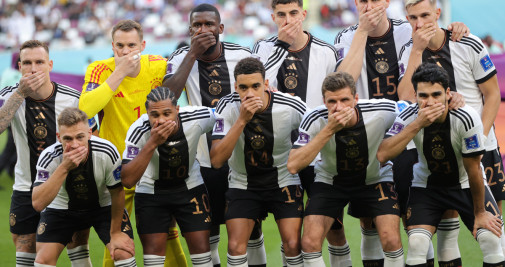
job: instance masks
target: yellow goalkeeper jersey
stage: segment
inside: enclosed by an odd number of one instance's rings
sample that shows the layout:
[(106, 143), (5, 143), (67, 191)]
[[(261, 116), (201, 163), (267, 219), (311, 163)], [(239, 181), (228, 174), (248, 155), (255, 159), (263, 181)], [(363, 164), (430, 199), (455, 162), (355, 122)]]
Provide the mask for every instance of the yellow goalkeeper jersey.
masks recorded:
[(136, 78), (126, 77), (114, 93), (106, 82), (106, 81), (115, 69), (115, 62), (113, 57), (108, 59), (94, 62), (88, 66), (86, 73), (82, 93), (79, 102), (79, 108), (82, 110), (91, 118), (98, 114), (100, 119), (100, 137), (110, 141), (114, 144), (122, 155), (125, 148), (125, 140), (126, 134), (129, 128), (142, 114), (146, 113), (145, 102), (147, 96), (152, 89), (162, 85), (162, 81), (166, 70), (166, 59), (160, 56), (152, 55), (142, 55), (140, 63), (142, 67), (139, 74)]

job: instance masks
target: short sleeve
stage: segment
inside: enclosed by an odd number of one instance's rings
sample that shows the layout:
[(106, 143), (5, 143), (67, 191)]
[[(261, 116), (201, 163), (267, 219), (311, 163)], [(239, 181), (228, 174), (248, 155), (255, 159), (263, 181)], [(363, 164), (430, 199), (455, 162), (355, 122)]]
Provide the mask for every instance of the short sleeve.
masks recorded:
[[(487, 81), (497, 73), (496, 68), (490, 57), (490, 56), (486, 48), (482, 42), (479, 38), (471, 38), (464, 38), (476, 43), (477, 47), (481, 48), (479, 54), (475, 53), (473, 58), (474, 58), (472, 66), (472, 73), (475, 80), (477, 84), (481, 84)], [(470, 52), (477, 52), (473, 48)]]
[(411, 52), (413, 43), (412, 39), (411, 39), (401, 47), (398, 57), (399, 79), (399, 82), (403, 77), (404, 76), (408, 66), (409, 57)]
[(203, 133), (206, 133), (212, 131), (216, 121), (215, 116), (215, 109), (210, 108), (206, 108), (207, 113), (208, 111), (209, 117), (202, 120), (201, 125)]
[(231, 120), (228, 115), (226, 106), (221, 112), (214, 112), (215, 120), (215, 122), (212, 135), (212, 140), (216, 140), (224, 138), (230, 129), (233, 124), (232, 125)]
[[(118, 156), (116, 161), (112, 162), (108, 156), (104, 159), (107, 163), (105, 169), (104, 167), (105, 171), (106, 179), (105, 178), (107, 188), (111, 189), (120, 186), (122, 186), (121, 179), (121, 160)], [(116, 148), (114, 146), (115, 152), (119, 157), (119, 154)]]
[(36, 175), (34, 183), (34, 187), (38, 186), (47, 181), (54, 172), (58, 166), (61, 160), (62, 154), (63, 153), (61, 145), (56, 147), (52, 146), (47, 148), (41, 153), (37, 162), (36, 169)]
[(297, 140), (293, 143), (293, 148), (298, 148), (306, 145), (319, 133), (322, 128), (322, 122), (324, 119), (319, 116), (319, 110), (314, 110), (306, 113), (301, 121), (300, 126), (298, 130), (299, 132)]
[(336, 36), (334, 43), (335, 49), (336, 47), (337, 59), (337, 68), (341, 63), (342, 61), (349, 51), (351, 45), (352, 39), (347, 38), (347, 34), (344, 34), (349, 30), (347, 29), (346, 29), (342, 31)]
[(472, 157), (484, 154), (485, 152), (485, 137), (483, 133), (483, 125), (481, 119), (478, 115), (476, 111), (467, 109), (461, 109), (452, 113), (459, 119), (459, 127), (460, 139), (462, 146), (462, 157)]
[(166, 68), (166, 72), (164, 78), (165, 79), (166, 79), (172, 76), (176, 72), (183, 60), (185, 55), (186, 55), (184, 48), (180, 48), (182, 49), (177, 50), (168, 58)]
[(407, 103), (404, 101), (399, 101), (401, 102), (397, 102), (396, 107), (397, 105), (397, 111), (399, 114), (395, 119), (393, 123), (389, 129), (386, 133), (385, 137), (387, 138), (398, 134), (409, 124), (416, 118), (415, 114), (417, 114), (417, 104), (413, 104), (407, 107), (403, 105)]
[(145, 114), (131, 125), (126, 135), (125, 142), (125, 149), (122, 156), (122, 163), (125, 164), (132, 160), (139, 154), (141, 150), (144, 145), (144, 134), (150, 132), (150, 128), (149, 119), (146, 120), (147, 114)]

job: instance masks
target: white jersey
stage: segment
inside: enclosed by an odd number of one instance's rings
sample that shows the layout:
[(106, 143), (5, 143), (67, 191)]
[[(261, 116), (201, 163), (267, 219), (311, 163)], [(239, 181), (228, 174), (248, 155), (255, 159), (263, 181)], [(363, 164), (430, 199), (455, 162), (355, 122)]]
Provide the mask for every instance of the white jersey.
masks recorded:
[[(358, 115), (358, 121), (356, 125), (350, 128), (345, 128), (334, 134), (320, 151), (321, 160), (316, 162), (315, 169), (316, 176), (315, 181), (334, 185), (349, 186), (368, 185), (380, 182), (393, 181), (392, 172), (382, 172), (380, 163), (376, 158), (377, 151), (386, 131), (390, 128), (399, 112), (397, 103), (386, 99), (377, 100), (360, 100), (355, 108)], [(328, 111), (326, 106), (322, 105), (306, 113), (300, 125), (298, 139), (294, 144), (294, 148), (305, 146), (328, 124)]]
[[(236, 144), (228, 163), (230, 167), (229, 182), (229, 188), (234, 188), (252, 190), (266, 190), (280, 188), (290, 185), (300, 185), (299, 176), (290, 174), (287, 169), (287, 163), (289, 152), (292, 146), (290, 138), (291, 131), (297, 129), (306, 110), (305, 103), (298, 98), (284, 93), (266, 91), (270, 96), (268, 105), (263, 112), (255, 114), (245, 127)], [(240, 106), (241, 102), (238, 93), (234, 92), (220, 100), (215, 112), (216, 118), (212, 139), (222, 139), (238, 119), (240, 112)]]
[(337, 51), (333, 46), (323, 41), (318, 39), (307, 33), (309, 37), (306, 45), (301, 49), (297, 51), (287, 50), (280, 46), (274, 46), (279, 37), (276, 36), (259, 41), (254, 45), (253, 54), (258, 57), (264, 63), (266, 71), (265, 78), (269, 80), (269, 85), (276, 87), (279, 91), (300, 97), (310, 109), (323, 104), (323, 100), (321, 90), (323, 81), (328, 74), (335, 72), (337, 60)]
[[(48, 208), (70, 210), (91, 210), (111, 205), (111, 198), (108, 189), (115, 188), (121, 186), (121, 159), (119, 153), (114, 145), (108, 141), (95, 136), (92, 136), (88, 143), (88, 157), (85, 163), (70, 171), (53, 201), (47, 206)], [(37, 163), (37, 177), (33, 186), (38, 186), (47, 181), (61, 163), (63, 159), (63, 148), (61, 143), (57, 142), (44, 150), (41, 155)]]
[[(160, 194), (173, 192), (186, 191), (199, 185), (203, 184), (199, 163), (196, 159), (197, 148), (200, 136), (211, 131), (215, 121), (211, 108), (203, 107), (186, 106), (181, 108), (178, 117), (179, 128), (177, 132), (166, 140), (164, 144), (160, 145), (155, 151), (143, 175), (136, 186), (135, 192), (139, 193), (154, 194)], [(126, 149), (123, 153), (123, 164), (133, 160), (140, 152), (150, 138), (151, 128), (147, 114), (143, 114), (139, 119), (132, 124), (127, 133), (125, 144)]]
[[(495, 66), (491, 60), (487, 50), (479, 38), (471, 34), (467, 37), (463, 37), (461, 41), (455, 42), (450, 39), (452, 32), (444, 29), (445, 33), (445, 38), (443, 46), (436, 51), (425, 49), (422, 56), (422, 61), (434, 63), (444, 68), (449, 73), (451, 91), (456, 91), (464, 97), (465, 103), (473, 108), (480, 114), (482, 114), (484, 102), (483, 96), (479, 88), (479, 84), (486, 82), (497, 73)], [(497, 149), (497, 140), (494, 131), (494, 127), (492, 127), (485, 142), (486, 150), (491, 151)], [(413, 45), (411, 43), (405, 46), (406, 49), (402, 56), (408, 58)]]
[[(376, 38), (372, 37), (368, 37), (363, 59), (361, 73), (356, 83), (357, 92), (360, 99), (386, 98), (395, 101), (399, 100), (397, 89), (399, 82), (399, 77), (403, 76), (408, 62), (408, 57), (400, 58), (401, 51), (405, 44), (411, 40), (412, 34), (412, 29), (408, 21), (389, 19), (389, 28), (385, 35)], [(335, 39), (335, 44), (338, 54), (338, 59), (337, 66), (341, 63), (344, 57), (348, 54), (350, 47), (358, 26), (354, 25), (345, 29), (338, 34)]]
[[(53, 82), (54, 88), (53, 93), (47, 99), (38, 101), (28, 97), (23, 102), (19, 107), (14, 116), (10, 124), (12, 128), (13, 136), (16, 146), (16, 151), (18, 159), (15, 168), (15, 181), (13, 186), (13, 190), (29, 192), (36, 175), (36, 164), (40, 154), (43, 150), (57, 141), (56, 133), (58, 128), (57, 122), (57, 118), (62, 111), (68, 107), (78, 107), (80, 93), (74, 89), (64, 85)], [(19, 84), (3, 88), (0, 92), (0, 107), (4, 105), (7, 101), (18, 88)]]
[[(463, 157), (471, 157), (481, 155), (485, 152), (483, 129), (482, 123), (479, 114), (472, 108), (467, 105), (457, 110), (450, 110), (445, 121), (439, 124), (434, 124), (420, 130), (413, 140), (416, 145), (418, 153), (418, 162), (413, 167), (414, 177), (412, 183), (412, 187), (448, 187), (469, 188), (468, 176), (463, 164)], [(419, 108), (418, 104), (412, 104), (397, 117), (387, 136), (394, 136), (400, 132), (417, 118)]]
[[(237, 63), (242, 59), (251, 56), (249, 48), (226, 42), (221, 42), (221, 53), (219, 57), (213, 61), (206, 61), (198, 60), (195, 62), (186, 82), (186, 88), (189, 105), (211, 107), (215, 107), (220, 98), (233, 92), (234, 85), (235, 81), (233, 72)], [(186, 46), (175, 51), (168, 59), (165, 80), (176, 72), (190, 48)], [(210, 167), (209, 146), (208, 138), (210, 138), (210, 134), (201, 136), (198, 150), (197, 157), (202, 167)]]

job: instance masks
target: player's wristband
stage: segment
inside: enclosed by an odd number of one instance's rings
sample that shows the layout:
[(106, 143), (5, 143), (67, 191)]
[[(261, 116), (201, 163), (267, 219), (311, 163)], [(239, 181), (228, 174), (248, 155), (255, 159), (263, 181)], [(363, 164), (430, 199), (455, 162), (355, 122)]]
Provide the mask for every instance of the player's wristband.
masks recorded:
[(286, 50), (288, 50), (290, 46), (290, 44), (281, 40), (277, 39), (277, 40), (274, 45), (277, 46), (279, 46), (285, 49)]

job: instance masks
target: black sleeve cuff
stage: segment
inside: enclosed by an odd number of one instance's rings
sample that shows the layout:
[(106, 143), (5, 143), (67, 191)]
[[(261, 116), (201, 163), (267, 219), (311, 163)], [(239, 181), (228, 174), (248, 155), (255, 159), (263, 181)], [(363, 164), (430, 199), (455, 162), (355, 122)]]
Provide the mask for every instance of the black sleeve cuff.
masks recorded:
[(476, 80), (477, 85), (478, 84), (481, 84), (487, 81), (492, 77), (497, 74), (496, 68), (495, 70), (494, 70), (483, 78), (478, 80)]
[(35, 182), (34, 184), (33, 182), (33, 187), (36, 187), (44, 183), (40, 182)]
[(274, 45), (277, 46), (281, 47), (286, 50), (288, 50), (290, 46), (290, 44), (281, 40), (277, 39), (277, 40)]
[(302, 147), (303, 146), (297, 145), (294, 144), (292, 147), (292, 149), (297, 149)]
[(479, 156), (485, 154), (486, 151), (484, 150), (482, 150), (480, 151), (475, 152), (471, 153), (467, 153), (469, 154), (462, 153), (462, 157), (468, 158), (473, 157)]
[(132, 160), (127, 159), (123, 159), (121, 163), (122, 164), (126, 164), (130, 162)]
[(220, 140), (224, 138), (226, 136), (224, 135), (212, 135), (211, 140)]
[(107, 186), (108, 189), (114, 189), (119, 187), (123, 185), (121, 184), (123, 183), (119, 182), (116, 184), (111, 186)]

